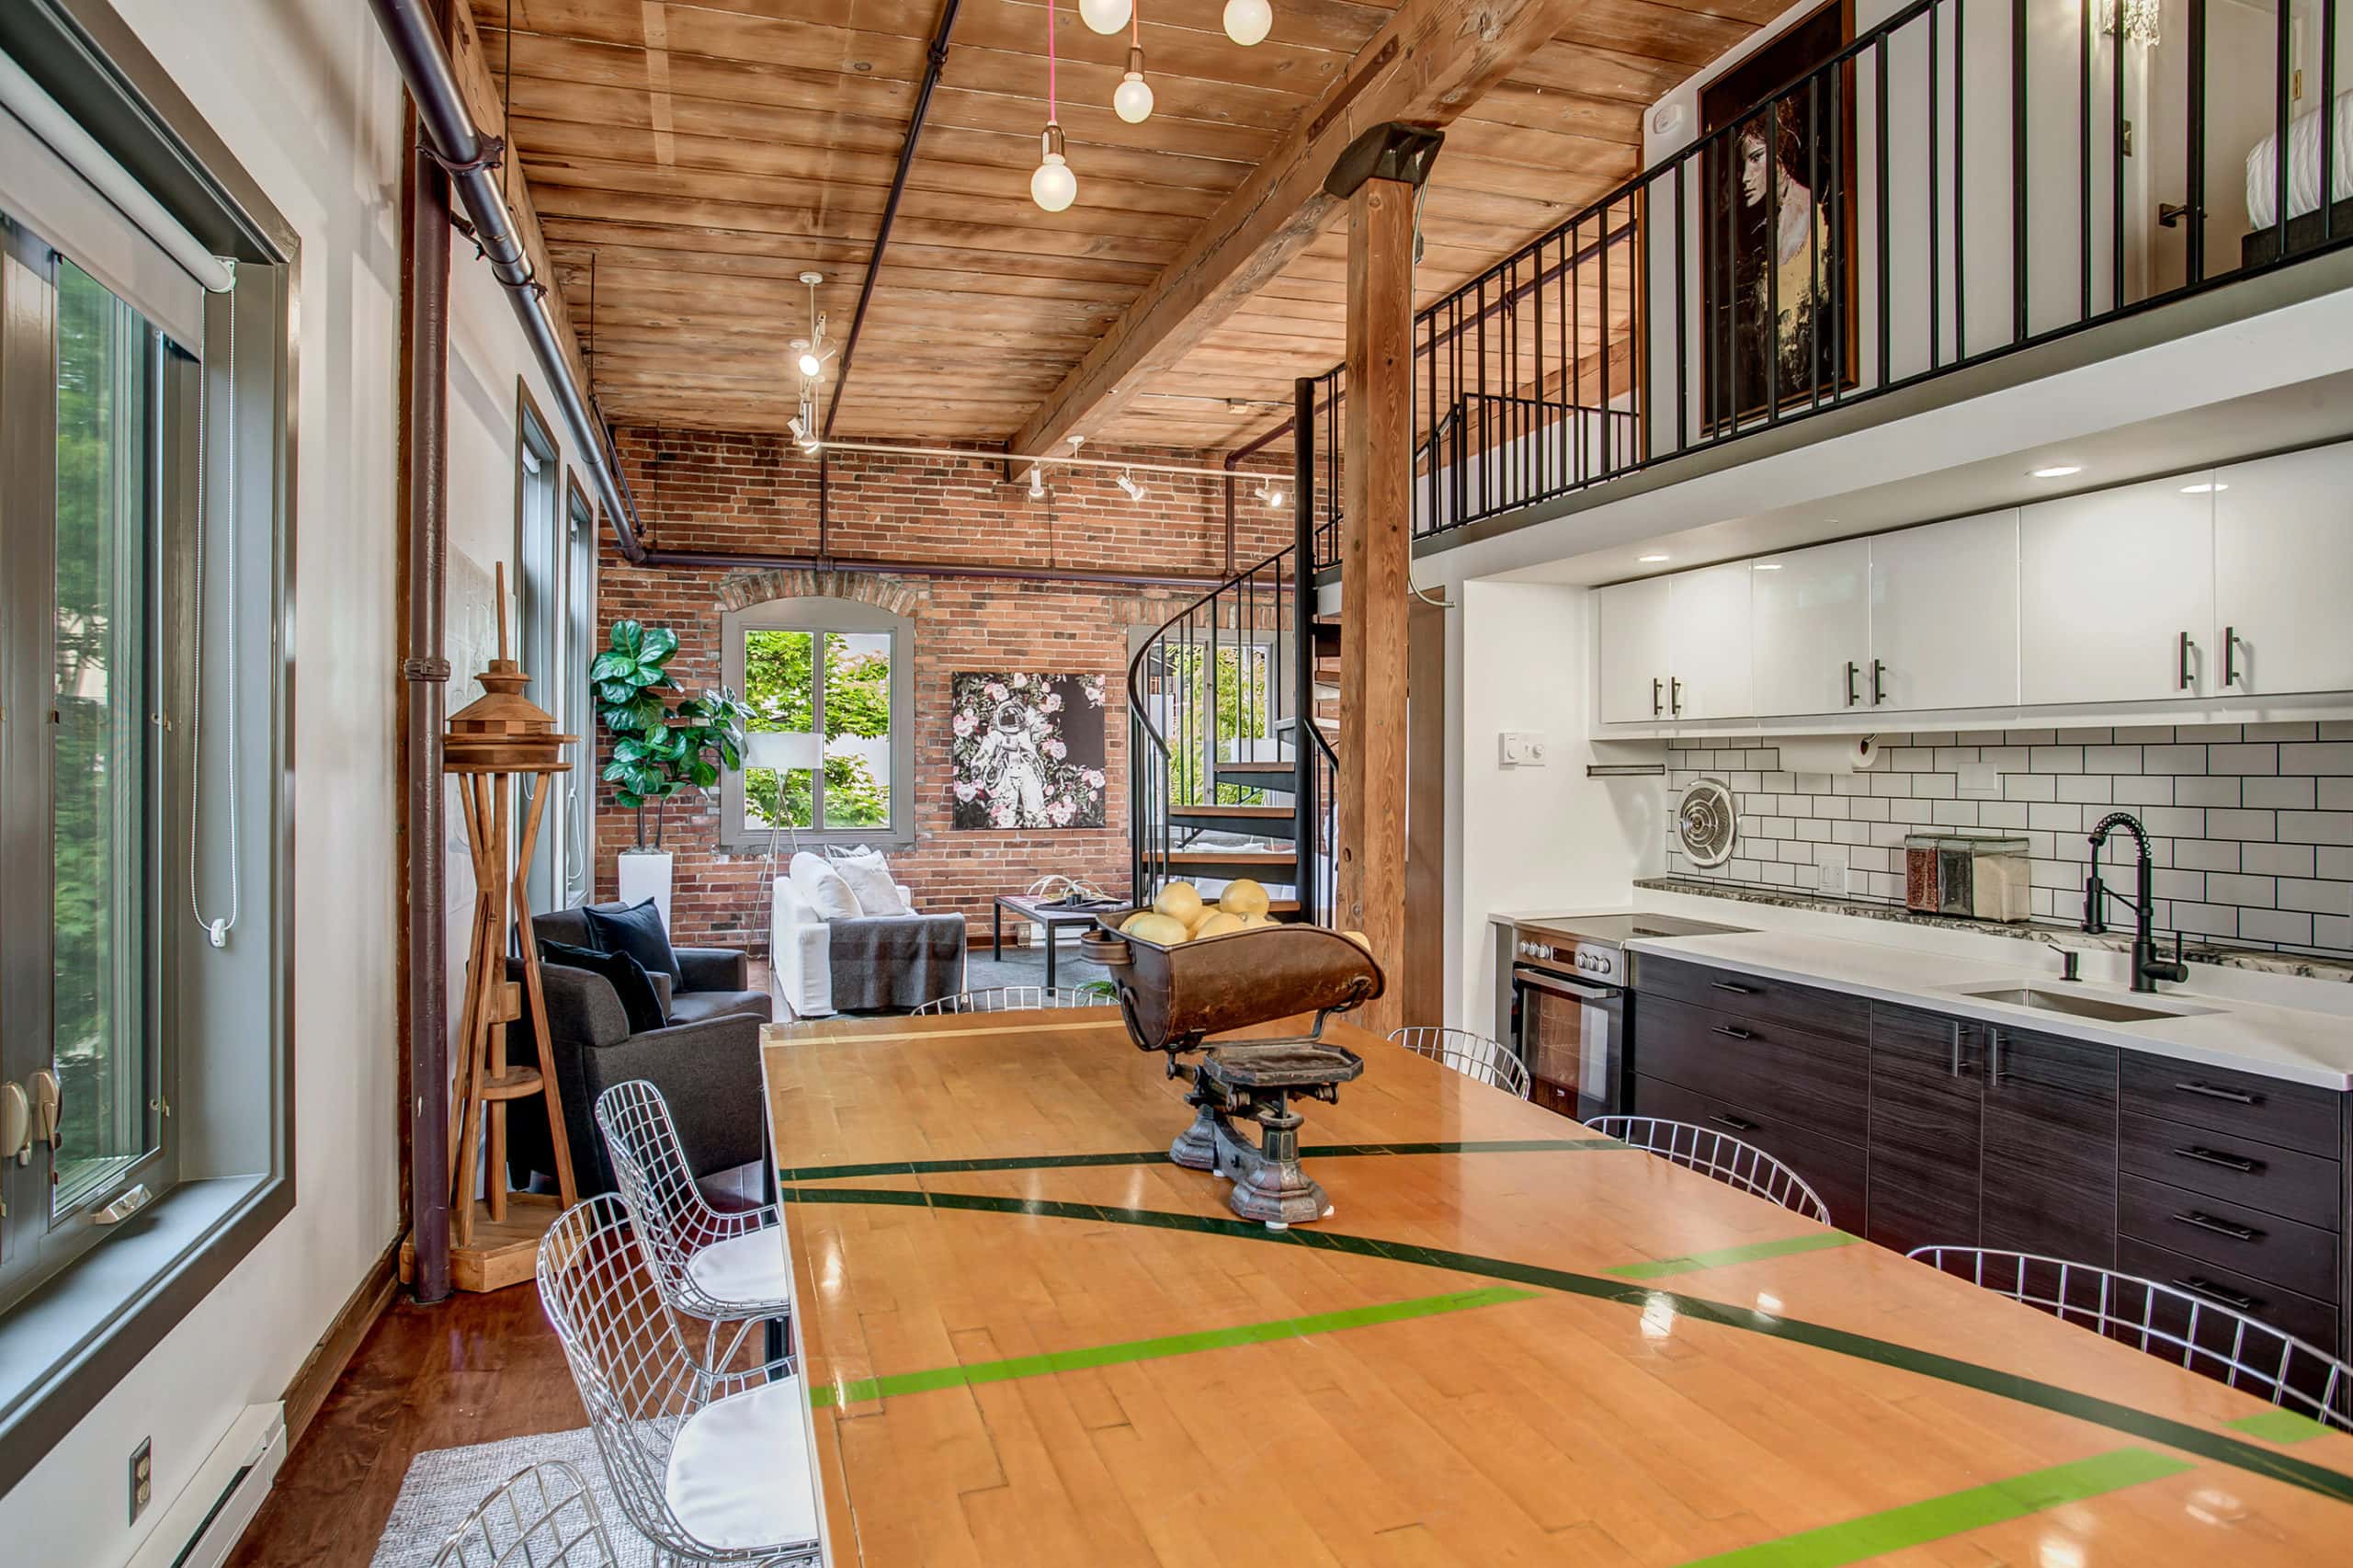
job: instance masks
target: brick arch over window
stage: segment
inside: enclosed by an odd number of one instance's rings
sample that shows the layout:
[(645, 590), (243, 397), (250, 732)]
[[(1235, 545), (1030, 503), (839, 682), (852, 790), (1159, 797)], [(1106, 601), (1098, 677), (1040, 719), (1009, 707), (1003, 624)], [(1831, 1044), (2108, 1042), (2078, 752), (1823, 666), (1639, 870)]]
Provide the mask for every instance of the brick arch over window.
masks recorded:
[(919, 619), (928, 607), (930, 595), (924, 582), (865, 573), (849, 573), (815, 569), (776, 569), (732, 576), (721, 585), (716, 605), (722, 613), (733, 613), (781, 598), (830, 598), (869, 605), (911, 619)]

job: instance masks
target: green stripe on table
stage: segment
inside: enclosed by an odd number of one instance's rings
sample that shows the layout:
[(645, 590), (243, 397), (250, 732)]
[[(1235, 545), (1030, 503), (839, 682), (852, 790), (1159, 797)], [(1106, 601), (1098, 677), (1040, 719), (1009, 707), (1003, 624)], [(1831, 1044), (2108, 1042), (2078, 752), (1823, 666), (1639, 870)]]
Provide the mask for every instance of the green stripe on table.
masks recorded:
[(1607, 1274), (1631, 1279), (1647, 1279), (1848, 1245), (1859, 1239), (1848, 1233), (1833, 1229), (1789, 1238), (1702, 1251), (1678, 1256), (1616, 1267), (1605, 1270)]
[(881, 1398), (1008, 1381), (1258, 1344), (1423, 1318), (1537, 1298), (1537, 1291), (1507, 1287), (1487, 1287), (1326, 1312), (984, 1362), (953, 1366), (812, 1387), (811, 1403), (817, 1407), (856, 1403)]
[[(899, 1176), (989, 1172), (1092, 1168), (1147, 1165), (1169, 1163), (1166, 1147), (1147, 1150), (1086, 1153), (881, 1162), (786, 1168), (779, 1171), (779, 1179), (786, 1183), (887, 1176)], [(1560, 1153), (1618, 1150), (1628, 1147), (1620, 1140), (1598, 1137), (1301, 1145), (1302, 1158), (1329, 1158), (1525, 1153)]]
[(1233, 1217), (989, 1194), (828, 1187), (779, 1189), (779, 1201), (790, 1204), (905, 1207), (1157, 1228), (1261, 1244), (1329, 1251), (1477, 1276), (1645, 1309), (1663, 1304), (1683, 1317), (1778, 1338), (1982, 1392), (2166, 1446), (2339, 1501), (2353, 1504), (2353, 1476), (2216, 1431), (2001, 1369), (1824, 1324), (1623, 1280), (1400, 1241), (1304, 1226), (1278, 1231)]
[(1683, 1568), (1832, 1568), (1901, 1551), (2194, 1470), (2190, 1462), (2143, 1449), (2128, 1449), (2037, 1471), (2002, 1482), (1954, 1493), (1690, 1562)]
[(2294, 1411), (2276, 1408), (2257, 1415), (2228, 1421), (2223, 1425), (2245, 1435), (2277, 1443), (2290, 1444), (2307, 1441), (2328, 1434), (2330, 1428), (2320, 1422)]

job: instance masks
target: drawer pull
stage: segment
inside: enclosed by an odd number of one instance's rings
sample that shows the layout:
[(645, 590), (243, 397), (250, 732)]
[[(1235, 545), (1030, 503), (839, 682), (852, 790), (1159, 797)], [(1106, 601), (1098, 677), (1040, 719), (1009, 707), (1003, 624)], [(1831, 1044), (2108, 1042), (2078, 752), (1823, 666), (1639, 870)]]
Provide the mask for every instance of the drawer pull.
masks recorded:
[(1713, 1032), (1737, 1040), (1748, 1040), (1756, 1038), (1752, 1031), (1733, 1025), (1720, 1025), (1714, 1027)]
[(1740, 1132), (1750, 1132), (1757, 1130), (1758, 1124), (1733, 1115), (1721, 1113), (1711, 1113), (1709, 1119)]
[(2222, 1220), (2196, 1210), (2173, 1215), (2176, 1221), (2242, 1242), (2256, 1242), (2265, 1234), (2262, 1231)]
[(2246, 1174), (2256, 1174), (2264, 1168), (2263, 1162), (2194, 1145), (2175, 1150), (2173, 1153), (2179, 1157)]
[(2251, 1107), (2259, 1105), (2263, 1102), (2260, 1096), (2209, 1085), (2198, 1081), (2176, 1082), (2174, 1087), (2178, 1091)]
[(2261, 1300), (2218, 1285), (2201, 1277), (2175, 1278), (2172, 1282), (2175, 1286), (2194, 1295), (2242, 1312), (2253, 1313), (2265, 1305)]
[(1756, 994), (1756, 988), (1729, 982), (1717, 981), (1711, 983), (1712, 988), (1717, 990), (1743, 995)]

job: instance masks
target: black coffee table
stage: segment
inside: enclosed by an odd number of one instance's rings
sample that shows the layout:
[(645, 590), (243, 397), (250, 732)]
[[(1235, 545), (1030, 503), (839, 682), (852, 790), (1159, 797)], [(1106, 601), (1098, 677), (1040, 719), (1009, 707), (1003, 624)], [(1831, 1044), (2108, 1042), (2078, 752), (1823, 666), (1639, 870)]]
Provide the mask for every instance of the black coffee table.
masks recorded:
[(1098, 904), (1073, 906), (1017, 894), (1001, 894), (995, 898), (993, 912), (992, 958), (1003, 960), (1003, 926), (1005, 911), (1010, 909), (1018, 918), (1039, 924), (1045, 928), (1045, 984), (1051, 988), (1056, 983), (1056, 931), (1064, 926), (1093, 927), (1098, 915), (1125, 906), (1114, 900)]

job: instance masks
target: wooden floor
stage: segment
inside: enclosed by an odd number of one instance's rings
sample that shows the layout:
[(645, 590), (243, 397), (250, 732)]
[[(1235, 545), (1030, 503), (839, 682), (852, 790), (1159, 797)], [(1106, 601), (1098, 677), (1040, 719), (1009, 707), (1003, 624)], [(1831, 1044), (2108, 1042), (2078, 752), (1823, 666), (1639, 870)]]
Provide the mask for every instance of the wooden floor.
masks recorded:
[(412, 1459), (426, 1450), (581, 1427), (586, 1421), (557, 1339), (542, 1313), (536, 1287), (524, 1285), (486, 1295), (456, 1295), (439, 1307), (419, 1308), (403, 1298), (374, 1327), (279, 1474), (277, 1485), (229, 1562), (235, 1568), (366, 1568)]

